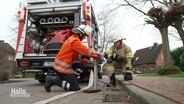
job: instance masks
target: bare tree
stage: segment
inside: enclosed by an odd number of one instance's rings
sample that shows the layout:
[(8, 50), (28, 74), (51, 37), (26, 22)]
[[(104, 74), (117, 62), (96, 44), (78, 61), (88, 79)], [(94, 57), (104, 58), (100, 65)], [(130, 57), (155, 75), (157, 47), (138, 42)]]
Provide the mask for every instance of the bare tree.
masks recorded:
[[(167, 41), (168, 35), (167, 36), (168, 32), (168, 30), (167, 29), (169, 25), (175, 27), (178, 32), (181, 39), (183, 43), (184, 46), (184, 31), (182, 25), (183, 21), (184, 9), (184, 5), (182, 0), (170, 0), (168, 1), (163, 1), (164, 4), (165, 2), (165, 7), (166, 7), (165, 9), (163, 5), (162, 8), (157, 8), (153, 7), (149, 10), (148, 15), (149, 13), (149, 17), (152, 17), (151, 20), (147, 20), (148, 23), (155, 25), (159, 29), (162, 36), (162, 42)], [(171, 63), (169, 56), (168, 57), (169, 53), (170, 52), (166, 52), (168, 53), (166, 56), (165, 54), (165, 59), (164, 61), (168, 62), (164, 64), (169, 65)], [(162, 50), (169, 51), (169, 47), (167, 46), (162, 48), (164, 49)]]
[(183, 0), (179, 1), (180, 0), (175, 0), (171, 3), (170, 4), (168, 11), (167, 12), (169, 18), (170, 16), (170, 21), (172, 21), (172, 24), (171, 25), (177, 29), (175, 30), (177, 30), (180, 37), (183, 43), (183, 47), (184, 45), (184, 33), (183, 26), (182, 26), (184, 19), (184, 15), (183, 17), (184, 13), (184, 2)]
[[(168, 35), (171, 37), (173, 37), (175, 41), (181, 41), (181, 40), (180, 36), (178, 36), (176, 35), (177, 31), (178, 30), (174, 30), (174, 27), (173, 29), (168, 31)], [(171, 26), (171, 28), (172, 28), (172, 27)]]
[(166, 66), (171, 65), (172, 65), (172, 60), (170, 52), (169, 42), (168, 35), (168, 26), (171, 24), (167, 17), (163, 16), (165, 15), (165, 10), (164, 12), (162, 8), (153, 8), (155, 7), (151, 8), (148, 12), (148, 16), (149, 14), (150, 19), (147, 19), (146, 22), (150, 24), (152, 24), (160, 31), (162, 39), (163, 51), (164, 61)]
[(16, 17), (16, 16), (15, 14), (12, 20), (11, 19), (11, 24), (9, 24), (9, 28), (10, 34), (8, 37), (9, 37), (10, 45), (14, 48), (16, 48), (16, 44), (18, 31), (18, 21)]
[(113, 10), (117, 9), (117, 7), (109, 9), (107, 4), (107, 7), (106, 7), (103, 9), (98, 13), (97, 14), (97, 20), (99, 21), (99, 25), (101, 32), (101, 40), (100, 40), (102, 45), (101, 46), (101, 51), (104, 52), (106, 51), (108, 47), (112, 40), (112, 36), (115, 34), (117, 26), (116, 28), (116, 26), (113, 20), (114, 19), (112, 15), (114, 15)]
[[(173, 24), (171, 23), (173, 22), (169, 20), (169, 16), (168, 15), (167, 10), (170, 4), (168, 4), (172, 2), (172, 0), (166, 1), (168, 0), (162, 0), (164, 1), (158, 0), (137, 0), (133, 2), (129, 2), (128, 0), (123, 0), (125, 4), (126, 4), (139, 12), (146, 16), (148, 18), (145, 21), (146, 23), (154, 25), (160, 32), (161, 34), (163, 48), (163, 52), (164, 62), (165, 66), (168, 66), (173, 64), (172, 58), (171, 57), (169, 44), (168, 33), (168, 29), (169, 25)], [(152, 6), (153, 7), (149, 9), (148, 12), (144, 12), (142, 9), (143, 6), (147, 4), (148, 4)], [(163, 5), (166, 7), (156, 7), (157, 4), (158, 6), (158, 3)], [(140, 6), (140, 4), (141, 3), (144, 5)], [(139, 5), (139, 7), (136, 6)], [(166, 8), (167, 8), (167, 9), (163, 9)]]
[[(177, 31), (183, 43), (184, 46), (184, 32), (182, 24), (183, 26), (184, 15), (183, 17), (184, 13), (184, 1), (182, 0), (137, 0), (133, 2), (138, 2), (138, 4), (142, 3), (144, 4), (148, 4), (149, 2), (152, 6), (152, 8), (162, 9), (163, 13), (164, 12), (163, 16), (165, 16), (165, 17), (170, 24), (169, 25), (169, 26), (173, 26)], [(130, 4), (128, 5), (132, 7), (138, 11), (144, 14), (144, 15), (148, 15), (146, 14), (139, 8), (135, 7), (135, 5), (131, 3), (127, 3)], [(123, 0), (127, 2), (129, 1), (125, 0)], [(161, 7), (158, 7), (159, 6)]]

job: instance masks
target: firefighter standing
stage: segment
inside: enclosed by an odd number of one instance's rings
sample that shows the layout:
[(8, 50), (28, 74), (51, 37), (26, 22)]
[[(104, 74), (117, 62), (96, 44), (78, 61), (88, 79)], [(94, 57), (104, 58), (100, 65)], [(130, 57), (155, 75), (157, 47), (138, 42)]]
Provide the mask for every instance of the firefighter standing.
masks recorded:
[[(53, 66), (54, 70), (58, 73), (58, 76), (48, 76), (46, 77), (45, 90), (48, 92), (52, 91), (51, 90), (51, 86), (55, 84), (63, 88), (67, 91), (75, 91), (80, 90), (80, 86), (79, 88), (78, 84), (75, 71), (71, 68), (73, 68), (72, 64), (78, 59), (79, 54), (92, 57), (93, 58), (97, 60), (101, 58), (96, 52), (92, 52), (90, 49), (83, 45), (81, 41), (93, 30), (88, 26), (84, 25), (80, 25), (79, 27), (75, 28), (72, 29), (72, 33), (73, 33), (63, 44), (60, 50), (57, 55), (56, 54), (55, 61)], [(80, 63), (76, 65), (78, 66), (82, 66)], [(75, 65), (74, 67), (76, 67)]]
[(116, 74), (118, 74), (123, 73), (125, 81), (126, 80), (132, 80), (133, 76), (132, 78), (132, 69), (131, 71), (132, 67), (131, 62), (133, 55), (130, 47), (125, 44), (121, 41), (124, 39), (120, 36), (114, 36), (113, 41), (113, 45), (109, 50), (105, 52), (105, 58), (107, 59), (106, 63), (103, 68), (108, 76), (110, 76), (110, 80), (109, 84), (113, 85), (111, 86), (116, 86), (115, 75)]

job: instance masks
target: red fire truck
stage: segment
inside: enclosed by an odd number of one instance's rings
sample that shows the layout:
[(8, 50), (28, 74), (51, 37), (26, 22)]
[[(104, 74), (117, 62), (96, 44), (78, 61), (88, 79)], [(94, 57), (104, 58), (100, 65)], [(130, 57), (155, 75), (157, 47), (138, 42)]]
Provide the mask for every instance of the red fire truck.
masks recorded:
[[(96, 21), (94, 12), (91, 4), (86, 1), (82, 0), (27, 0), (27, 6), (21, 9), (17, 12), (17, 16), (19, 23), (17, 40), (16, 53), (16, 58), (17, 66), (23, 73), (30, 72), (35, 72), (35, 78), (41, 83), (45, 83), (45, 76), (53, 71), (53, 64), (55, 56), (59, 50), (63, 43), (69, 36), (70, 31), (73, 27), (77, 27), (81, 24), (89, 25), (94, 29), (87, 39), (83, 41), (84, 44), (92, 49), (97, 50), (99, 46), (98, 42), (99, 34), (99, 29)], [(90, 65), (86, 65), (86, 70), (94, 69), (92, 64)], [(86, 71), (86, 75), (89, 76), (89, 71)], [(80, 78), (85, 78), (84, 76)]]

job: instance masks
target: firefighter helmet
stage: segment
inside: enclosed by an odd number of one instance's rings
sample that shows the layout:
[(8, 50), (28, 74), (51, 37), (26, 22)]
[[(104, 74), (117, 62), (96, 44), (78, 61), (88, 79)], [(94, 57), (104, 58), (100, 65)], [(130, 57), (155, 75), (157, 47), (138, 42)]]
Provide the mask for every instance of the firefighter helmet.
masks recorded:
[(115, 35), (113, 38), (112, 43), (113, 41), (113, 43), (121, 40), (125, 40), (125, 38), (124, 38), (120, 35)]
[(81, 33), (88, 36), (90, 32), (91, 33), (92, 32), (92, 28), (86, 25), (80, 25), (79, 27), (71, 29), (73, 30), (71, 31), (77, 34), (80, 34)]

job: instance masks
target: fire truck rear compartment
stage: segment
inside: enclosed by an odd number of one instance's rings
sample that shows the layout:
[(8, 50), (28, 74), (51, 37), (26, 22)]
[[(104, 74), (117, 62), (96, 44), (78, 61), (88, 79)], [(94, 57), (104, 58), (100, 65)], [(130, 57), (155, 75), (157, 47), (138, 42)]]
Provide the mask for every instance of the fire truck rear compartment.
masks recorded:
[(63, 14), (53, 13), (49, 15), (45, 15), (31, 14), (28, 15), (28, 22), (26, 38), (25, 53), (29, 53), (44, 54), (57, 54), (64, 41), (68, 38), (70, 33), (70, 29), (77, 26), (79, 23), (79, 13), (75, 11), (74, 13), (65, 13)]

